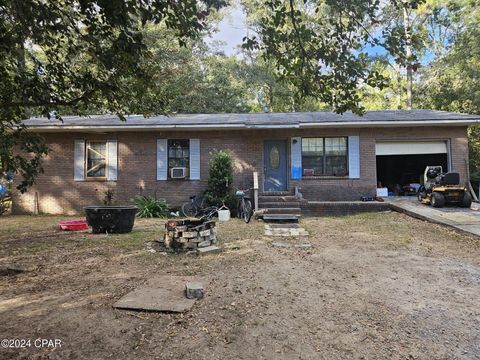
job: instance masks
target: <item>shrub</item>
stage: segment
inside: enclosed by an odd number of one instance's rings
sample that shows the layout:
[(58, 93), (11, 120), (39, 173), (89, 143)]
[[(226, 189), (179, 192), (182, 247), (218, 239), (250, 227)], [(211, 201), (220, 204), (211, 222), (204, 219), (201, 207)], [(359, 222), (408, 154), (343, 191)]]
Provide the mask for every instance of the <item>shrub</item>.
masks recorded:
[(111, 206), (113, 204), (114, 192), (113, 190), (108, 190), (104, 192), (104, 199), (103, 201), (104, 205), (109, 206)]
[(8, 196), (0, 196), (0, 215), (2, 215), (10, 210), (11, 206), (11, 198)]
[(168, 203), (163, 199), (158, 199), (152, 196), (137, 196), (134, 200), (134, 204), (138, 207), (137, 216), (143, 218), (161, 218), (168, 217), (170, 213), (170, 207)]
[(209, 172), (208, 187), (205, 193), (205, 199), (209, 205), (221, 206), (223, 203), (231, 209), (236, 209), (236, 199), (232, 191), (233, 173), (233, 158), (230, 152), (225, 150), (212, 152), (209, 164)]

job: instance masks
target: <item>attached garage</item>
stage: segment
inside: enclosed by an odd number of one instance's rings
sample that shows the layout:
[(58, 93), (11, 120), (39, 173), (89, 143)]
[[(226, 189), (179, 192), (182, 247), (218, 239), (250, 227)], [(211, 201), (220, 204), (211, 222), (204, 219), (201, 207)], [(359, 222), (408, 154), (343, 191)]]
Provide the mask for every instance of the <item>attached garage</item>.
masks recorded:
[(449, 145), (448, 141), (442, 140), (436, 141), (376, 141), (376, 161), (377, 181), (379, 186), (386, 187), (396, 195), (411, 195), (421, 182), (425, 168), (429, 165), (441, 165), (445, 172), (449, 170)]

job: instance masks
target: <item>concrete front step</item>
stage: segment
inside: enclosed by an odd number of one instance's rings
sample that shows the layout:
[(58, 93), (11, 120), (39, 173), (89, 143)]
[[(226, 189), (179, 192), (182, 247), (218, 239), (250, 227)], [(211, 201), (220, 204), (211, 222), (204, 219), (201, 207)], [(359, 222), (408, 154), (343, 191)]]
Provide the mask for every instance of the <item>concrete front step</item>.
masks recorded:
[(266, 202), (289, 202), (293, 201), (294, 202), (298, 202), (298, 198), (292, 195), (281, 196), (273, 195), (260, 195), (259, 198), (259, 203)]
[(298, 222), (298, 219), (301, 215), (301, 203), (300, 199), (291, 194), (268, 193), (270, 194), (263, 194), (259, 196), (259, 208), (268, 210), (264, 217), (264, 221), (277, 222)]
[(290, 191), (270, 191), (268, 192), (260, 192), (259, 195), (262, 196), (293, 196), (294, 194)]
[(301, 209), (299, 208), (266, 208), (267, 210), (267, 214), (288, 214), (301, 215)]
[(299, 201), (279, 202), (265, 202), (259, 201), (259, 208), (300, 208), (301, 205)]
[(269, 223), (298, 223), (298, 215), (288, 214), (268, 214), (268, 213), (264, 215), (264, 222)]

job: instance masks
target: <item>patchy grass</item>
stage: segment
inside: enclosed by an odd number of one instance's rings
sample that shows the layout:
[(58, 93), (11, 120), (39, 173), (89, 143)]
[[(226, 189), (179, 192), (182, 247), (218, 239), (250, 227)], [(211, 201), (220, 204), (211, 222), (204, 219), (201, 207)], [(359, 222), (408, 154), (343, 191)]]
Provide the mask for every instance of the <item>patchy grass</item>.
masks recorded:
[(0, 235), (0, 249), (9, 254), (38, 254), (59, 249), (72, 251), (87, 248), (91, 249), (105, 246), (128, 250), (138, 250), (144, 248), (145, 242), (161, 238), (164, 221), (157, 219), (146, 220), (142, 219), (136, 219), (136, 225), (131, 233), (125, 234), (91, 234), (90, 231), (78, 231), (72, 232), (58, 230), (58, 222), (62, 220), (73, 219), (73, 217), (57, 216), (8, 216), (0, 219), (0, 223), (2, 227), (2, 231)]
[[(199, 257), (176, 254), (164, 255), (146, 252), (145, 243), (162, 237), (165, 220), (137, 218), (134, 231), (128, 234), (94, 235), (87, 232), (63, 232), (56, 228), (57, 222), (70, 217), (46, 216), (11, 216), (0, 218), (0, 266), (13, 265), (30, 269), (16, 276), (0, 276), (0, 332), (11, 338), (61, 338), (63, 346), (55, 351), (0, 349), (0, 358), (124, 358), (147, 359), (320, 358), (337, 359), (352, 358), (423, 358), (480, 358), (478, 325), (480, 288), (480, 240), (394, 212), (335, 217), (302, 219), (301, 223), (311, 234), (300, 242), (313, 244), (311, 249), (273, 248), (272, 239), (264, 237), (264, 223), (253, 221), (249, 225), (237, 219), (218, 224), (218, 236), (223, 252)], [(187, 314), (139, 313), (112, 309), (112, 304), (122, 296), (157, 275), (196, 275), (205, 283), (205, 297)]]
[(456, 242), (460, 242), (462, 247), (464, 246), (476, 248), (480, 247), (480, 240), (478, 237), (468, 236), (442, 226), (411, 218), (405, 215), (390, 211), (378, 212), (366, 213), (349, 216), (342, 216), (318, 218), (312, 217), (303, 219), (301, 223), (311, 234), (317, 237), (328, 238), (336, 238), (340, 237), (354, 239), (365, 237), (369, 240), (373, 240), (377, 239), (387, 244), (393, 248), (406, 248), (424, 240), (428, 242), (436, 239), (440, 240), (445, 238)]
[(0, 217), (0, 225), (2, 229), (0, 236), (0, 240), (6, 239), (12, 236), (16, 237), (27, 236), (32, 233), (37, 233), (56, 229), (59, 221), (73, 219), (73, 217), (65, 216), (51, 216), (45, 215), (33, 216), (23, 215), (25, 216), (15, 215), (10, 215), (8, 216)]

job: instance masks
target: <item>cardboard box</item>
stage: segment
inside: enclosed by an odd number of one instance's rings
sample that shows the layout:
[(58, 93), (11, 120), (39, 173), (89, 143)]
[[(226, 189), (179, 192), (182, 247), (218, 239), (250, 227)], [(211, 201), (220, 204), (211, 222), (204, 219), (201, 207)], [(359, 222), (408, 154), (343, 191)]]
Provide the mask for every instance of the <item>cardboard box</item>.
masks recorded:
[(388, 188), (377, 188), (377, 197), (388, 197)]

